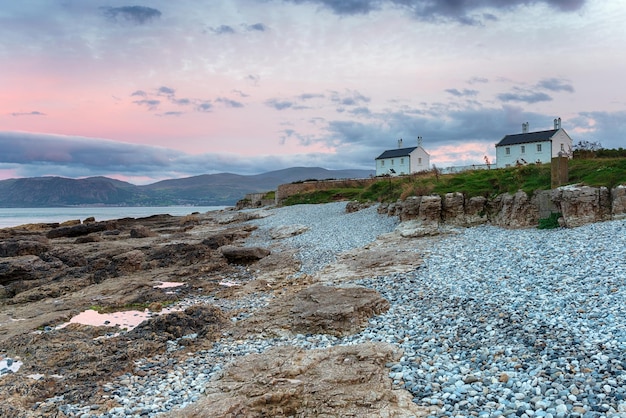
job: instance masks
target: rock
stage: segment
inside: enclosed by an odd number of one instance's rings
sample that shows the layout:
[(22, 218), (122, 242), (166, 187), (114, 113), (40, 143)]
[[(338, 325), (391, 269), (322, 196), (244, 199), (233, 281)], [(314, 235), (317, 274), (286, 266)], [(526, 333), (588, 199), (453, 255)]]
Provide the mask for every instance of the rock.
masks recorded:
[(93, 234), (85, 236), (79, 237), (74, 241), (76, 244), (80, 244), (103, 241), (102, 240), (102, 239), (99, 235)]
[(84, 219), (83, 223), (88, 224), (88, 223), (92, 223), (96, 222), (95, 217), (91, 216), (93, 217), (88, 217)]
[(446, 223), (449, 223), (457, 225), (465, 225), (465, 199), (463, 194), (458, 192), (453, 193), (446, 193), (442, 202), (442, 218), (445, 219)]
[(47, 237), (53, 239), (53, 238), (70, 237), (76, 237), (86, 235), (88, 235), (92, 233), (104, 231), (108, 229), (114, 229), (111, 222), (100, 222), (96, 223), (80, 224), (70, 226), (63, 226), (51, 230), (47, 233)]
[(112, 262), (115, 266), (118, 271), (125, 273), (129, 273), (141, 270), (143, 264), (146, 259), (146, 255), (140, 250), (132, 250), (113, 257), (112, 258)]
[(34, 255), (38, 256), (48, 251), (50, 247), (47, 238), (40, 236), (30, 236), (20, 237), (11, 238), (6, 240), (0, 241), (0, 257), (12, 257), (28, 255)]
[(273, 239), (281, 239), (286, 238), (304, 233), (310, 228), (304, 225), (287, 225), (285, 226), (280, 226), (273, 229), (269, 231), (270, 237)]
[(144, 226), (138, 225), (130, 230), (130, 237), (133, 238), (145, 238), (157, 236), (158, 234), (148, 228)]
[(419, 220), (414, 219), (412, 220), (405, 221), (399, 224), (396, 230), (402, 237), (407, 238), (415, 238), (435, 235), (439, 234), (439, 224), (432, 222), (427, 222), (425, 223)]
[(391, 345), (383, 343), (367, 343), (350, 346), (339, 346), (321, 350), (306, 350), (287, 346), (273, 348), (262, 354), (252, 354), (238, 360), (229, 367), (222, 378), (210, 382), (206, 388), (206, 398), (179, 411), (172, 413), (171, 417), (222, 416), (269, 416), (384, 417), (424, 417), (428, 415), (427, 410), (412, 403), (412, 396), (405, 390), (393, 389), (385, 364), (399, 359), (401, 353)]
[(347, 335), (358, 332), (371, 316), (386, 312), (389, 308), (389, 303), (376, 291), (361, 287), (335, 287), (319, 285), (313, 285), (296, 294), (293, 308), (291, 309), (292, 331), (305, 334), (312, 333), (329, 334), (338, 336)]
[(59, 261), (46, 262), (34, 255), (24, 255), (26, 256), (13, 257), (0, 260), (0, 284), (7, 285), (13, 282), (25, 282), (39, 280), (51, 280), (58, 272), (62, 272), (64, 268), (63, 264)]
[(486, 205), (487, 203), (487, 198), (482, 196), (476, 196), (472, 197), (466, 201), (465, 210), (465, 226), (474, 226), (483, 224), (489, 221), (488, 220)]
[(575, 227), (590, 223), (607, 220), (611, 217), (609, 190), (605, 187), (597, 188), (587, 186), (571, 185), (558, 188), (552, 191), (552, 199), (560, 210), (566, 227)]
[(613, 219), (617, 220), (626, 218), (626, 185), (619, 185), (611, 190), (611, 214)]
[(227, 259), (229, 263), (237, 263), (244, 264), (254, 262), (259, 260), (267, 256), (271, 253), (268, 249), (260, 247), (243, 247), (227, 245), (220, 248), (222, 255)]
[(206, 238), (202, 241), (202, 244), (207, 246), (212, 249), (217, 249), (220, 247), (231, 244), (237, 240), (243, 239), (250, 235), (250, 231), (233, 230), (235, 231), (226, 231), (214, 234)]
[(346, 205), (345, 209), (346, 213), (353, 213), (371, 206), (372, 204), (371, 202), (367, 202), (349, 201)]
[(220, 333), (221, 329), (227, 325), (228, 321), (220, 309), (211, 305), (197, 305), (180, 312), (174, 312), (153, 317), (143, 322), (126, 334), (130, 339), (163, 339), (170, 340), (183, 337), (183, 336), (194, 333), (203, 338)]

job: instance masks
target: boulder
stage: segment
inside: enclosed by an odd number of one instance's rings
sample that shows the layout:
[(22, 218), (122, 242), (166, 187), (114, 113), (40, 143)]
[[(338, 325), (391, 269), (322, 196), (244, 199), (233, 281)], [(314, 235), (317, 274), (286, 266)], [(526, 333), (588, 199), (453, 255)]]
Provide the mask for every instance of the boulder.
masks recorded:
[(238, 263), (243, 264), (255, 262), (269, 255), (272, 252), (268, 249), (260, 247), (243, 247), (229, 245), (220, 247), (220, 251), (224, 257), (228, 260), (229, 263)]
[(339, 336), (352, 334), (358, 332), (371, 316), (386, 312), (389, 308), (389, 303), (377, 291), (361, 287), (335, 287), (319, 285), (313, 285), (296, 294), (293, 308), (291, 309), (292, 325), (292, 331), (305, 334), (329, 334)]

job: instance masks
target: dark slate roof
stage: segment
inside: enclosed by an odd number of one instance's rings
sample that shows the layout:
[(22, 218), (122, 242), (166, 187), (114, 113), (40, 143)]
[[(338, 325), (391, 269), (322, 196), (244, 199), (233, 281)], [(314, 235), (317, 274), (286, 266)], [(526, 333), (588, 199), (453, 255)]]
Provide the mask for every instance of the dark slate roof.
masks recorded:
[(381, 155), (376, 158), (375, 160), (401, 157), (409, 156), (411, 152), (412, 152), (419, 147), (410, 147), (406, 148), (401, 148), (389, 150), (384, 151)]
[(498, 143), (497, 142), (496, 147), (500, 146), (520, 144), (539, 142), (547, 141), (551, 139), (558, 130), (545, 130), (547, 131), (542, 131), (526, 133), (507, 135)]

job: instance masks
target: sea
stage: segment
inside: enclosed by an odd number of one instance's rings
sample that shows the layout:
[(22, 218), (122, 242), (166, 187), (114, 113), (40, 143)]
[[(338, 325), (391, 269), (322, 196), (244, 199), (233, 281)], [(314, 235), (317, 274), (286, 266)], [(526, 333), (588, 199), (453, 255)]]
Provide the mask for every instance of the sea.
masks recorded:
[(144, 217), (161, 214), (168, 214), (174, 216), (183, 216), (197, 212), (202, 213), (224, 209), (228, 206), (172, 206), (150, 207), (119, 207), (107, 206), (99, 207), (82, 206), (78, 207), (31, 208), (0, 208), (0, 228), (12, 227), (25, 224), (34, 223), (59, 223), (71, 220), (83, 220), (89, 217), (94, 217), (96, 221), (102, 221), (129, 217), (136, 218)]

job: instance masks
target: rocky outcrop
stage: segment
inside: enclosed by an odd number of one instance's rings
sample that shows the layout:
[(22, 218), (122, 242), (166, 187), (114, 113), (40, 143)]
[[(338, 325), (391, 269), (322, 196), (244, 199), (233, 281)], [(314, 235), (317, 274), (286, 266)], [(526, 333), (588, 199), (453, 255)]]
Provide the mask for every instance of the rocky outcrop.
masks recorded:
[(319, 350), (308, 350), (286, 346), (273, 348), (262, 354), (252, 354), (238, 360), (229, 367), (222, 378), (211, 381), (206, 388), (206, 397), (199, 402), (170, 415), (177, 418), (206, 416), (225, 417), (383, 417), (426, 417), (429, 410), (417, 406), (407, 391), (393, 389), (385, 364), (399, 360), (402, 353), (390, 344), (382, 343), (367, 343), (350, 346), (340, 346)]
[(563, 217), (564, 226), (571, 227), (575, 227), (590, 223), (601, 221), (610, 220), (612, 211), (609, 190), (604, 187), (597, 188), (585, 186), (572, 185), (558, 188), (553, 190), (551, 198), (554, 201)]
[(611, 215), (613, 219), (626, 219), (626, 185), (621, 185), (616, 187), (611, 190)]
[(37, 256), (44, 253), (50, 249), (48, 241), (45, 237), (37, 236), (23, 236), (25, 237), (16, 236), (16, 237), (8, 239), (4, 241), (0, 241), (0, 257), (12, 257), (28, 255), (35, 255)]
[(381, 204), (378, 212), (399, 217), (402, 222), (398, 230), (403, 237), (418, 237), (438, 234), (445, 226), (460, 227), (474, 226), (487, 223), (506, 228), (521, 228), (537, 226), (540, 219), (548, 218), (552, 213), (560, 213), (562, 217), (562, 226), (573, 227), (594, 222), (626, 218), (626, 187), (622, 185), (615, 188), (610, 191), (606, 188), (572, 185), (544, 191), (537, 191), (530, 196), (521, 190), (513, 194), (502, 194), (490, 199), (483, 197), (473, 197), (468, 199), (461, 193), (448, 193), (441, 197), (437, 195), (427, 196), (415, 196), (390, 204)]
[(108, 229), (115, 229), (114, 223), (110, 222), (98, 222), (96, 223), (78, 224), (70, 226), (63, 226), (51, 230), (47, 233), (47, 237), (51, 239), (55, 238), (68, 237), (77, 237), (87, 235), (92, 233), (104, 231)]

